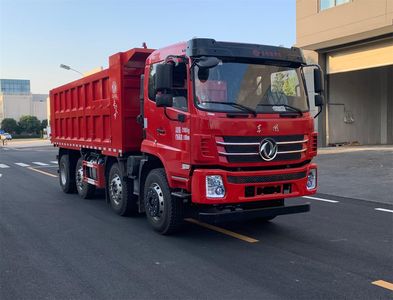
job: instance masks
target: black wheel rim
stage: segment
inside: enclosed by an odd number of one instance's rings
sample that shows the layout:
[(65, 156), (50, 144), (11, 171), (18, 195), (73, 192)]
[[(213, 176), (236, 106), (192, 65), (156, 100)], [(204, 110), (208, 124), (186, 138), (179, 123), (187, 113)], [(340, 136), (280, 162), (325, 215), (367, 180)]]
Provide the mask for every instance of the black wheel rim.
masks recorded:
[(164, 199), (163, 192), (161, 188), (157, 183), (152, 183), (148, 189), (146, 197), (146, 210), (149, 215), (153, 220), (157, 222), (160, 221), (164, 213)]

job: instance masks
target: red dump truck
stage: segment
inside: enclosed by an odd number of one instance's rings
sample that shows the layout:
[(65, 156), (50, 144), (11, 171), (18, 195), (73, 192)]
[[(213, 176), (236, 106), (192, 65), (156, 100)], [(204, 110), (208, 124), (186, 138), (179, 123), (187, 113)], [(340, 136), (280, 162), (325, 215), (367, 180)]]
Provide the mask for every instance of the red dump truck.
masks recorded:
[[(59, 177), (60, 186), (65, 193), (77, 192), (82, 198), (92, 197), (96, 189), (104, 189), (107, 201), (117, 214), (145, 213), (150, 224), (160, 233), (169, 234), (179, 229), (185, 217), (191, 217), (208, 222), (216, 222), (254, 218), (269, 220), (278, 215), (297, 213), (309, 211), (309, 204), (285, 205), (283, 199), (315, 194), (317, 186), (317, 166), (311, 161), (317, 153), (317, 134), (314, 130), (313, 117), (310, 113), (310, 100), (321, 109), (323, 101), (323, 77), (319, 66), (308, 66), (300, 49), (241, 43), (221, 42), (210, 39), (197, 38), (157, 50), (142, 48), (136, 48), (110, 56), (108, 68), (50, 91), (51, 129), (51, 142), (58, 147)], [(315, 97), (311, 98), (307, 92), (304, 73), (305, 67), (312, 68)]]

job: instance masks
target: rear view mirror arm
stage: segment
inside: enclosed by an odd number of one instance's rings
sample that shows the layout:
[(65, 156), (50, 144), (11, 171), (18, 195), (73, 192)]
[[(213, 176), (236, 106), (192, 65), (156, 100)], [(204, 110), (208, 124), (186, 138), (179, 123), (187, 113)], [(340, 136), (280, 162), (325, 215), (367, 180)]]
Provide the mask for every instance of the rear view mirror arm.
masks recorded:
[(318, 112), (314, 117), (314, 119), (316, 119), (322, 111), (323, 107), (324, 106), (319, 106), (319, 111)]

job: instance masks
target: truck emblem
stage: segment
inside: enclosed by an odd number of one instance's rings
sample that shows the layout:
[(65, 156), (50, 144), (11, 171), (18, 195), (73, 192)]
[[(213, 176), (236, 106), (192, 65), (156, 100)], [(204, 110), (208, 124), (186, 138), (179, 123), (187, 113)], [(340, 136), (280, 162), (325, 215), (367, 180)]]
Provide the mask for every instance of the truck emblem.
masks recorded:
[(114, 81), (113, 80), (111, 88), (112, 90), (113, 108), (114, 110), (113, 116), (116, 120), (119, 113), (118, 112), (118, 106), (117, 102), (118, 98), (117, 93), (117, 85), (116, 81)]
[(275, 124), (272, 129), (274, 132), (279, 132), (279, 125), (277, 124)]
[(112, 88), (111, 86), (112, 90), (112, 93), (115, 94), (117, 93), (117, 85), (116, 81), (113, 81), (112, 84)]
[(274, 140), (270, 138), (266, 138), (262, 140), (261, 145), (260, 143), (259, 153), (262, 159), (266, 161), (270, 161), (274, 159), (278, 153), (278, 146)]
[(262, 126), (261, 124), (260, 124), (258, 125), (257, 126), (257, 133), (261, 133), (262, 131), (261, 125)]

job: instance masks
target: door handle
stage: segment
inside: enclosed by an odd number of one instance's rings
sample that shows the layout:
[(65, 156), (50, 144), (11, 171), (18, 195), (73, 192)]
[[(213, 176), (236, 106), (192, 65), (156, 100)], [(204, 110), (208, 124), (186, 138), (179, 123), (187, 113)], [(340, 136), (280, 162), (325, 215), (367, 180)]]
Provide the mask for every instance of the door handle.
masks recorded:
[(157, 133), (163, 135), (167, 132), (165, 130), (161, 128), (157, 128)]

